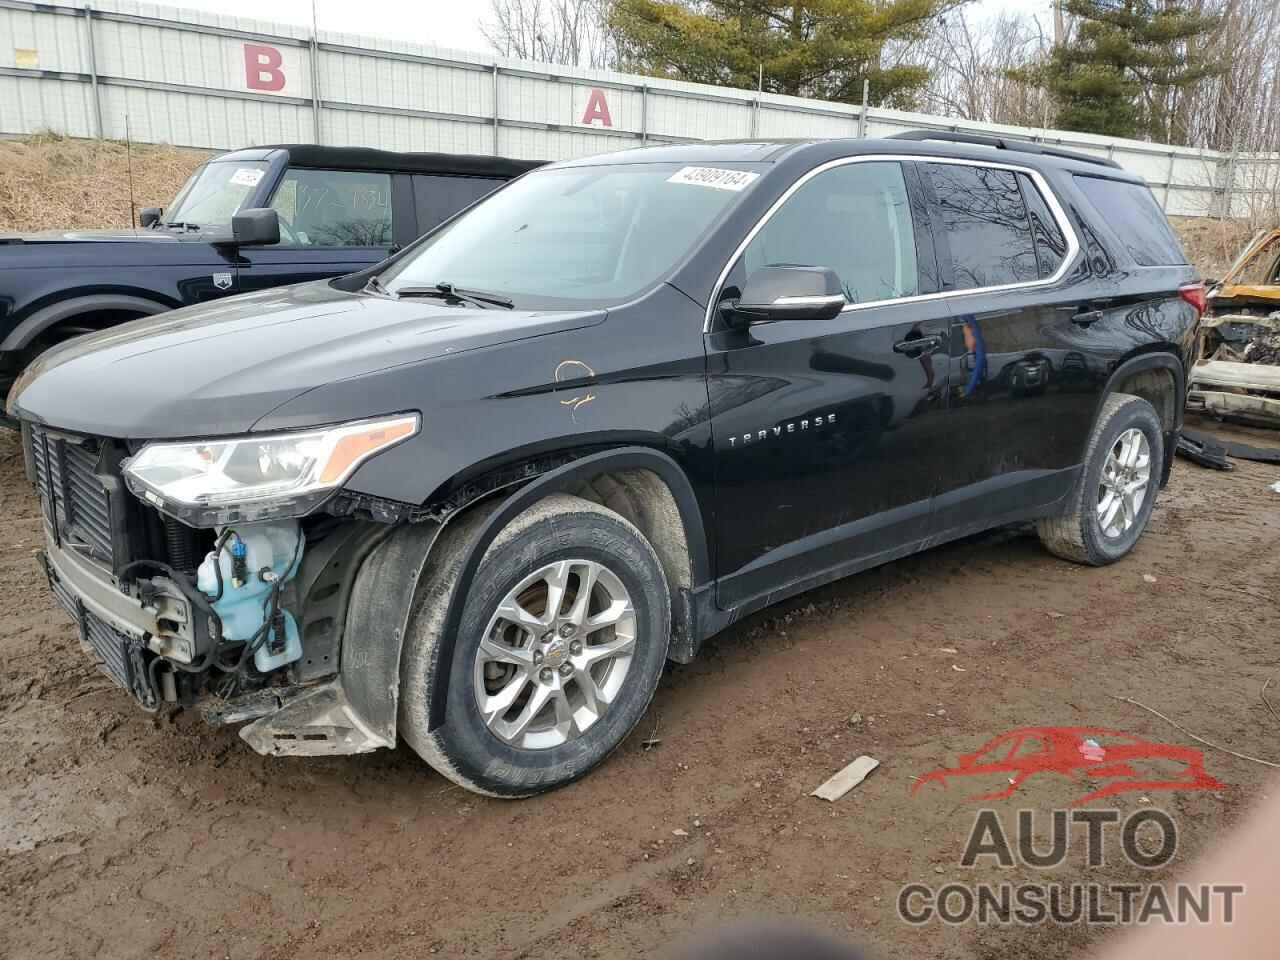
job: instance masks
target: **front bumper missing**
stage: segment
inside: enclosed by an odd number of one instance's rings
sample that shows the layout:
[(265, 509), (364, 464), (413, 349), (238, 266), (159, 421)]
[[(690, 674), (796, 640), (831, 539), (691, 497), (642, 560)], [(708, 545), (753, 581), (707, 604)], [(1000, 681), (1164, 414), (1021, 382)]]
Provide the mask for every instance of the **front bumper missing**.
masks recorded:
[[(94, 574), (82, 568), (79, 558), (69, 558), (65, 552), (50, 543), (40, 557), (53, 595), (75, 622), (81, 647), (97, 664), (102, 672), (122, 688), (132, 694), (143, 708), (152, 711), (158, 708), (159, 700), (148, 673), (144, 655), (145, 641), (140, 631), (120, 629), (129, 625), (128, 618), (119, 616), (122, 609), (114, 603), (114, 599), (96, 588), (101, 582), (102, 573)], [(90, 581), (96, 586), (87, 593), (80, 591), (77, 586)], [(120, 594), (122, 601), (130, 599)]]
[(283, 756), (323, 756), (365, 753), (381, 748), (393, 748), (396, 742), (378, 734), (362, 719), (350, 703), (338, 677), (320, 685), (304, 688), (282, 699), (279, 709), (250, 723), (239, 731), (241, 738), (260, 754)]
[[(145, 709), (154, 710), (161, 704), (147, 673), (145, 650), (165, 647), (173, 639), (160, 634), (177, 622), (190, 626), (188, 601), (165, 596), (148, 605), (121, 591), (106, 570), (46, 537), (43, 565), (54, 596), (77, 623), (82, 647), (118, 685), (132, 693)], [(375, 732), (350, 704), (339, 677), (313, 686), (268, 688), (231, 701), (212, 701), (204, 710), (205, 719), (216, 725), (253, 721), (239, 731), (241, 738), (260, 754), (287, 756), (321, 756), (363, 753), (395, 745), (395, 741)]]

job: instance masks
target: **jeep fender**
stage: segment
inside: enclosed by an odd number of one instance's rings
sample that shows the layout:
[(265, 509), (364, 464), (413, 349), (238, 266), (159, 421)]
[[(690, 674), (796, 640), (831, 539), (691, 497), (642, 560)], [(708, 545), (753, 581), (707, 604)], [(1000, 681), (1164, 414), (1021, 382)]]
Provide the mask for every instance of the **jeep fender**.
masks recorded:
[(0, 343), (0, 351), (18, 351), (27, 347), (43, 333), (72, 318), (105, 311), (132, 311), (141, 316), (149, 316), (170, 310), (171, 306), (145, 298), (121, 294), (97, 294), (75, 297), (55, 302), (35, 311), (19, 323)]
[[(705, 583), (711, 577), (702, 517), (690, 482), (673, 459), (659, 451), (642, 447), (624, 447), (584, 456), (534, 479), (504, 499), (495, 496), (440, 523), (405, 525), (380, 544), (362, 565), (352, 592), (342, 644), (340, 674), (342, 687), (351, 706), (377, 735), (394, 744), (397, 724), (402, 645), (416, 604), (432, 602), (446, 604), (438, 662), (432, 670), (430, 727), (442, 724), (453, 646), (469, 583), (489, 545), (510, 521), (529, 506), (552, 493), (573, 492), (594, 476), (607, 472), (647, 470), (659, 476), (671, 491), (686, 532), (693, 585)], [(688, 589), (673, 597), (673, 658), (688, 661), (696, 643), (693, 602)], [(458, 586), (448, 595), (432, 596), (428, 588), (432, 583), (450, 583)]]

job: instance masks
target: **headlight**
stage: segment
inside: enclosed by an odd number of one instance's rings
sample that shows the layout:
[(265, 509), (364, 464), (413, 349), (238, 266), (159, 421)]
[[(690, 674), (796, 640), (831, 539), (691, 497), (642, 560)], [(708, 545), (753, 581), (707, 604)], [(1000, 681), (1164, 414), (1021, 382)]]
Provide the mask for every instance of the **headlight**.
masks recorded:
[(351, 423), (299, 433), (258, 435), (177, 443), (159, 442), (146, 445), (125, 467), (126, 482), (135, 495), (195, 526), (211, 526), (234, 522), (304, 515), (329, 496), (366, 460), (414, 435), (420, 427), (418, 414)]

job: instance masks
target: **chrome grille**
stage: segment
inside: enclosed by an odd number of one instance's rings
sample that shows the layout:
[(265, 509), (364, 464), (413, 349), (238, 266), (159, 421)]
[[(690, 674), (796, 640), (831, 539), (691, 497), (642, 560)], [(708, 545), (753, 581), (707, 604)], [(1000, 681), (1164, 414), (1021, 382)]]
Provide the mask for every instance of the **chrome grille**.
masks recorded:
[(33, 478), (42, 501), (44, 512), (59, 541), (81, 548), (92, 557), (107, 564), (113, 563), (112, 530), (109, 495), (97, 473), (99, 454), (98, 442), (90, 438), (74, 439), (56, 435), (37, 425), (29, 425)]

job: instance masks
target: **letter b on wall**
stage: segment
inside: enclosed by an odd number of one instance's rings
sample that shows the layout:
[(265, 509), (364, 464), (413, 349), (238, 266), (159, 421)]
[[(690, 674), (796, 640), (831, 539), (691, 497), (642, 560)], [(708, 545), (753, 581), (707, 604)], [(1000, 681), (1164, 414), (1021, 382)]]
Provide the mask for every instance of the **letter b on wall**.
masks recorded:
[(265, 44), (245, 43), (243, 47), (245, 79), (245, 86), (251, 90), (271, 92), (280, 92), (284, 90), (287, 81), (284, 66), (284, 57), (279, 49)]

